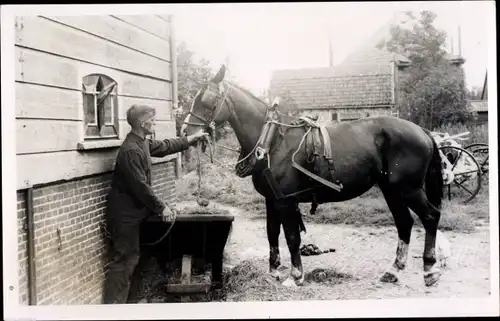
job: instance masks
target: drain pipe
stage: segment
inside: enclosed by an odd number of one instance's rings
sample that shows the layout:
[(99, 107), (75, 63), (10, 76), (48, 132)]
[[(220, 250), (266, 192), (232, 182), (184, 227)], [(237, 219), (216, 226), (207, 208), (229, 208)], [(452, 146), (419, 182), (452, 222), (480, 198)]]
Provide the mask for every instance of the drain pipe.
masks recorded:
[(33, 194), (33, 188), (29, 187), (26, 191), (25, 196), (26, 207), (27, 225), (27, 250), (28, 276), (27, 280), (28, 284), (29, 300), (29, 305), (37, 305), (36, 296), (36, 279), (35, 256), (35, 250), (34, 241), (35, 237), (34, 232), (34, 217)]
[[(170, 40), (171, 72), (172, 98), (172, 108), (171, 113), (175, 124), (176, 120), (175, 114), (176, 116), (178, 105), (178, 83), (177, 48), (177, 44), (174, 15), (170, 15), (170, 37), (169, 42)], [(182, 165), (182, 152), (178, 152), (176, 157), (175, 164), (175, 169), (176, 179), (180, 178)], [(179, 134), (182, 135), (182, 133)]]

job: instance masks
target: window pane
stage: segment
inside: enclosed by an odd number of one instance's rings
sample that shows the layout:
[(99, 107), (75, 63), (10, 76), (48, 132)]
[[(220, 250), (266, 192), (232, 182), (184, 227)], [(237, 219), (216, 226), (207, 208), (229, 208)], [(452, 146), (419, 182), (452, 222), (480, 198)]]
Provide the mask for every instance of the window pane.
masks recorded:
[(96, 124), (95, 105), (95, 95), (89, 94), (83, 94), (84, 114), (85, 125), (86, 124)]
[(103, 88), (107, 86), (114, 81), (109, 77), (105, 75), (101, 75), (101, 80)]
[(97, 83), (99, 76), (98, 74), (91, 74), (93, 75), (89, 75), (83, 78), (83, 85), (88, 86), (95, 86)]
[(101, 135), (104, 136), (117, 136), (117, 132), (114, 126), (110, 125), (106, 125), (108, 126), (104, 126), (101, 130)]
[(88, 137), (96, 137), (94, 138), (100, 137), (100, 133), (98, 127), (94, 125), (89, 125), (91, 126), (87, 126), (85, 133), (85, 136)]
[(104, 103), (103, 101), (104, 115), (104, 124), (112, 124), (113, 122), (113, 106), (114, 104), (113, 99), (114, 97), (110, 95), (105, 99)]

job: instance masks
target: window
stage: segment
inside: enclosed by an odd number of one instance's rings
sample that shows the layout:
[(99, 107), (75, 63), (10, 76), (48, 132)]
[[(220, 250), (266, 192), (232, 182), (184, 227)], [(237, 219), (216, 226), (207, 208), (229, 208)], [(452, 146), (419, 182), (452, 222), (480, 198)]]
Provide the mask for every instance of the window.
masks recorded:
[(85, 140), (100, 139), (118, 138), (118, 111), (117, 88), (117, 83), (108, 76), (100, 74), (91, 74), (84, 77), (82, 83), (83, 104), (84, 114), (84, 126)]
[(341, 113), (339, 118), (342, 122), (347, 121), (353, 121), (362, 118), (359, 112), (355, 111), (346, 111)]
[(339, 117), (338, 113), (334, 112), (332, 112), (331, 117), (331, 121), (335, 121), (337, 122), (339, 121)]

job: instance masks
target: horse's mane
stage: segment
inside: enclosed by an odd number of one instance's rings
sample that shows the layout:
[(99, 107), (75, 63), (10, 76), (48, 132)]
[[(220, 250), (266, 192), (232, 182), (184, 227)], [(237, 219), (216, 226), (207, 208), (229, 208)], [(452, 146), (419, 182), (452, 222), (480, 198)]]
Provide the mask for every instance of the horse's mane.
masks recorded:
[(267, 108), (269, 105), (269, 104), (260, 98), (259, 98), (254, 94), (248, 90), (238, 85), (233, 82), (229, 81), (227, 81), (229, 84), (235, 87), (243, 92), (255, 100), (261, 103), (262, 104), (266, 105)]
[[(249, 96), (253, 99), (262, 104), (266, 106), (266, 110), (269, 106), (269, 104), (260, 98), (258, 97), (248, 90), (238, 85), (233, 82), (229, 81), (227, 81), (228, 83)], [(289, 116), (280, 112), (280, 115), (285, 117), (288, 121), (284, 121), (283, 118), (281, 121), (283, 121), (286, 123), (290, 123), (292, 121), (297, 119), (297, 117), (291, 116)]]

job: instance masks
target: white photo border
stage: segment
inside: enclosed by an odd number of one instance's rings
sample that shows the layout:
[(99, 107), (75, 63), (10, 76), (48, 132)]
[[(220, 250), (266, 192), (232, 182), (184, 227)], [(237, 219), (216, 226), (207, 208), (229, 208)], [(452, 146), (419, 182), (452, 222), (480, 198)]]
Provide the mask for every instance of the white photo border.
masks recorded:
[[(231, 319), (248, 318), (313, 318), (408, 317), (415, 316), (428, 317), (457, 316), (491, 316), (499, 314), (499, 285), (498, 183), (497, 98), (496, 51), (496, 28), (495, 3), (491, 0), (491, 14), (488, 18), (490, 23), (489, 34), (488, 64), (489, 118), (490, 163), (490, 248), (491, 295), (487, 298), (477, 299), (403, 299), (323, 301), (277, 302), (216, 303), (191, 303), (139, 304), (118, 306), (104, 305), (66, 306), (20, 306), (18, 300), (17, 226), (16, 191), (16, 156), (14, 58), (14, 15), (36, 15), (40, 14), (59, 15), (130, 14), (172, 13), (175, 8), (187, 4), (176, 4), (170, 5), (156, 4), (96, 5), (19, 5), (1, 6), (1, 30), (2, 52), (1, 60), (2, 120), (2, 199), (3, 241), (4, 317), (7, 321), (11, 319), (62, 320), (68, 319), (105, 320), (121, 317), (128, 320), (155, 319), (227, 318)], [(206, 6), (219, 6), (225, 10), (239, 6), (264, 6), (264, 3), (256, 4), (203, 4), (189, 5), (195, 10), (201, 10)], [(288, 6), (307, 6), (311, 3), (278, 4)]]

